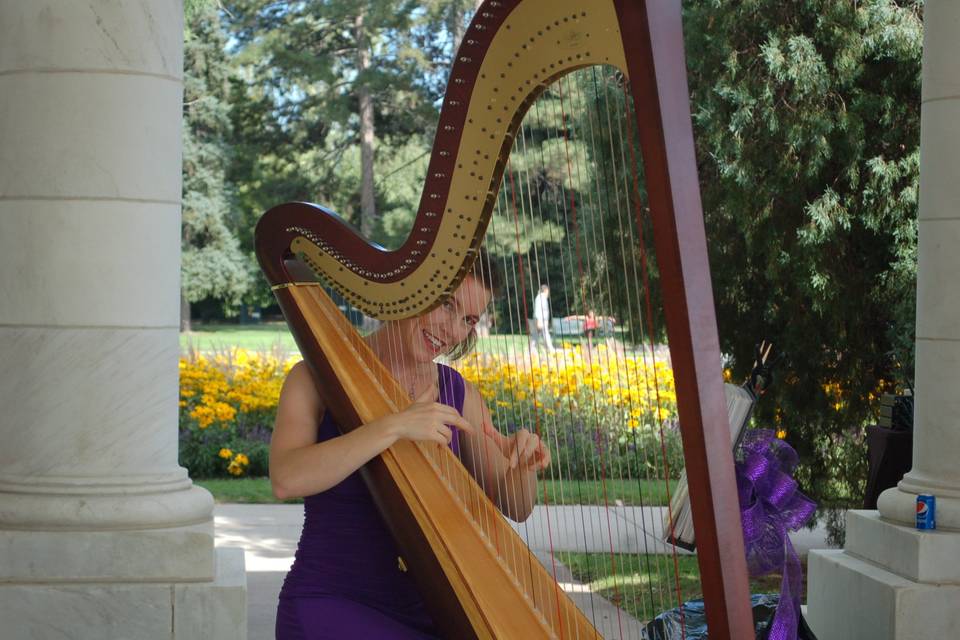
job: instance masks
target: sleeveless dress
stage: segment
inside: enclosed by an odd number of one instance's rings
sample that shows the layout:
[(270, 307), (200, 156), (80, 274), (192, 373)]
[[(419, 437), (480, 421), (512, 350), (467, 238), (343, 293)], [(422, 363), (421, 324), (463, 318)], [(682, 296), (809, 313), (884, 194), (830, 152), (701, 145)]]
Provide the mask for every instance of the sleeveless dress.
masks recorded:
[[(304, 498), (305, 520), (294, 562), (280, 592), (276, 624), (276, 640), (314, 640), (364, 638), (380, 640), (421, 640), (437, 637), (437, 632), (412, 579), (400, 566), (398, 549), (374, 504), (373, 499), (358, 470), (327, 491)], [(464, 380), (455, 370), (438, 363), (440, 402), (456, 409), (462, 416), (464, 397)], [(318, 443), (337, 437), (340, 433), (330, 414), (326, 412), (319, 427)], [(450, 447), (459, 455), (458, 431), (452, 426), (453, 436)]]

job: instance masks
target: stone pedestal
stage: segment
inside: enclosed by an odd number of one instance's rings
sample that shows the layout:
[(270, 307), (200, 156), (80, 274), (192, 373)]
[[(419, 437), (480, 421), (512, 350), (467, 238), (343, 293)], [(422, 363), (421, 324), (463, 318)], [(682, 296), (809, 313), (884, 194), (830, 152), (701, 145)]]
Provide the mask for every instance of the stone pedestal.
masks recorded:
[(162, 640), (246, 639), (246, 584), (243, 550), (219, 548), (214, 557), (214, 579), (200, 582), (159, 583), (110, 581), (21, 584), (0, 584), (0, 622), (5, 640), (35, 640), (39, 638)]
[(177, 461), (180, 207), (183, 15), (181, 3), (167, 0), (108, 1), (0, 0), (0, 364), (0, 626), (4, 638), (243, 638), (245, 634), (245, 583), (242, 553), (213, 550), (212, 497), (192, 483)]
[(960, 625), (960, 534), (939, 531), (923, 532), (884, 520), (876, 511), (850, 511), (847, 518), (847, 545), (844, 550), (817, 550), (810, 553), (808, 563), (808, 619), (818, 640), (845, 639), (941, 640), (955, 637)]
[[(940, 640), (957, 637), (960, 626), (960, 467), (956, 462), (960, 453), (960, 287), (956, 278), (960, 268), (960, 183), (956, 178), (960, 159), (960, 45), (960, 4), (949, 0), (928, 0), (924, 7), (924, 37), (919, 218), (916, 359), (916, 406), (912, 468), (896, 488), (885, 491), (878, 500), (878, 512), (850, 512), (847, 522), (846, 547), (842, 552), (811, 552), (808, 568), (808, 618), (818, 640)], [(918, 493), (936, 495), (937, 532), (915, 530), (915, 506)]]

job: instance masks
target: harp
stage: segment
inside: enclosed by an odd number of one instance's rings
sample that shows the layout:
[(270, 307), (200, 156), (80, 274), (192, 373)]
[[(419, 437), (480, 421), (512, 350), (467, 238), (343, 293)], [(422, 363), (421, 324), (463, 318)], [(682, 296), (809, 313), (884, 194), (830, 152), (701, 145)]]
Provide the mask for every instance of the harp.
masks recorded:
[[(632, 176), (622, 191), (634, 229), (622, 243), (641, 245), (652, 241), (674, 381), (707, 619), (712, 638), (753, 638), (744, 554), (693, 145), (678, 1), (488, 0), (479, 7), (465, 35), (452, 68), (419, 207), (409, 238), (396, 250), (386, 250), (363, 239), (333, 213), (314, 204), (294, 203), (274, 207), (263, 216), (255, 232), (257, 256), (326, 404), (344, 430), (405, 407), (407, 396), (358, 336), (313, 274), (368, 316), (384, 320), (412, 317), (433, 309), (454, 291), (469, 271), (497, 210), (515, 211), (533, 198), (530, 191), (517, 195), (509, 153), (523, 140), (522, 121), (539, 98), (548, 93), (575, 102), (576, 86), (563, 84), (570, 73), (611, 68), (603, 83), (621, 92), (628, 116), (615, 119), (619, 132), (622, 169)], [(361, 470), (418, 586), (430, 595), (433, 618), (449, 638), (599, 638), (599, 631), (558, 586), (554, 569), (539, 562), (449, 450), (401, 441)], [(529, 313), (533, 254), (519, 249), (508, 261), (514, 266), (513, 288), (522, 308), (515, 319), (521, 335)], [(566, 227), (567, 257), (591, 250), (578, 235), (576, 203), (571, 197), (573, 224)], [(569, 144), (566, 113), (559, 120), (555, 149)], [(649, 283), (645, 257), (640, 271), (633, 261), (636, 288)], [(584, 277), (570, 288), (581, 291), (579, 306), (586, 306)], [(652, 331), (639, 350), (655, 355)], [(647, 188), (641, 204), (638, 172), (642, 170)]]

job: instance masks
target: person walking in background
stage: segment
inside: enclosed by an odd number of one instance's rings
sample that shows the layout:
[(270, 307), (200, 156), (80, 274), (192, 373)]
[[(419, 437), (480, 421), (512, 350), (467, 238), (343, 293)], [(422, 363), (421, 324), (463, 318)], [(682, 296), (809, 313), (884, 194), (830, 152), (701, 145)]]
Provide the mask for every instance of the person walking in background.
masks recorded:
[(550, 333), (550, 321), (549, 286), (543, 283), (534, 301), (534, 315), (536, 334), (535, 334), (537, 343), (543, 343), (550, 354), (554, 351)]
[(598, 327), (598, 320), (594, 310), (591, 308), (586, 315), (583, 326), (584, 335), (587, 339), (588, 349), (588, 353), (591, 353), (593, 349), (593, 339)]

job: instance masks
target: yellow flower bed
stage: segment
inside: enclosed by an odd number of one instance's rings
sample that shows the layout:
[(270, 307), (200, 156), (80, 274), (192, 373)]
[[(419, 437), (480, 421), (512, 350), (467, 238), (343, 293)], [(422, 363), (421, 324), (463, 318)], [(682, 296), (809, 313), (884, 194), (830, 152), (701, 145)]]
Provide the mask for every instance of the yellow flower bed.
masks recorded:
[[(615, 354), (601, 346), (587, 359), (579, 349), (566, 348), (546, 357), (523, 360), (524, 353), (509, 357), (478, 353), (457, 363), (457, 369), (480, 389), (500, 429), (507, 431), (541, 422), (555, 433), (556, 459), (585, 460), (577, 472), (587, 474), (592, 463), (628, 465), (638, 473), (643, 466), (653, 469), (661, 463), (652, 460), (660, 455), (664, 426), (672, 456), (679, 448), (679, 437), (675, 434), (676, 396), (672, 372), (667, 363), (636, 355)], [(271, 429), (283, 380), (297, 358), (284, 359), (237, 349), (213, 354), (191, 354), (180, 359), (180, 398), (181, 460), (196, 474), (227, 474), (241, 477), (251, 469), (251, 452), (247, 449), (250, 432), (255, 431), (261, 457)]]
[[(202, 434), (211, 429), (228, 432), (219, 438), (243, 437), (245, 428), (271, 428), (281, 386), (286, 375), (299, 358), (282, 359), (272, 355), (254, 353), (241, 349), (232, 349), (212, 354), (192, 353), (181, 358), (179, 363), (180, 383), (180, 429), (188, 435), (182, 438), (181, 450), (192, 443), (215, 443), (217, 438)], [(227, 447), (220, 447), (216, 454), (226, 465), (226, 472), (235, 476), (244, 475), (250, 463), (249, 457), (244, 452), (236, 452)]]
[(456, 364), (459, 371), (480, 390), (499, 429), (507, 433), (523, 428), (536, 431), (551, 444), (555, 465), (571, 478), (594, 478), (611, 471), (626, 477), (660, 477), (668, 467), (673, 476), (683, 467), (679, 434), (676, 428), (677, 402), (672, 370), (665, 361), (643, 356), (642, 352), (617, 353), (601, 345), (587, 357), (579, 347), (565, 347), (549, 355), (521, 353), (506, 357), (492, 354), (476, 354)]
[(492, 406), (506, 407), (533, 398), (536, 409), (543, 409), (544, 413), (556, 412), (560, 406), (573, 402), (581, 412), (601, 410), (608, 414), (612, 408), (621, 415), (623, 425), (630, 428), (675, 419), (677, 399), (672, 370), (667, 363), (636, 355), (617, 355), (600, 346), (588, 360), (579, 348), (560, 349), (549, 357), (538, 357), (518, 365), (515, 360), (496, 355), (478, 354), (468, 358), (458, 368), (463, 376), (477, 386), (485, 400)]

